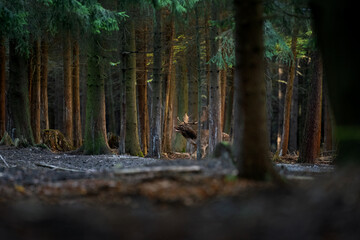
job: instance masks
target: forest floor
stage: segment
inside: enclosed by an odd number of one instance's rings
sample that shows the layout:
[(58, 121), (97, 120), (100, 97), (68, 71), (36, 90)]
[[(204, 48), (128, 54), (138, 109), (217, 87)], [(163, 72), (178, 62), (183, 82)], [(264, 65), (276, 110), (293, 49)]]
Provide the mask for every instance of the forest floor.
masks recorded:
[(282, 186), (245, 180), (235, 178), (236, 170), (230, 161), (225, 159), (206, 159), (198, 161), (187, 159), (156, 159), (114, 155), (87, 156), (62, 153), (53, 153), (46, 149), (36, 148), (17, 148), (0, 146), (0, 239), (173, 239), (360, 239), (360, 169), (352, 168), (339, 170), (329, 163), (312, 165), (296, 164), (293, 159), (273, 165), (286, 180), (286, 185)]

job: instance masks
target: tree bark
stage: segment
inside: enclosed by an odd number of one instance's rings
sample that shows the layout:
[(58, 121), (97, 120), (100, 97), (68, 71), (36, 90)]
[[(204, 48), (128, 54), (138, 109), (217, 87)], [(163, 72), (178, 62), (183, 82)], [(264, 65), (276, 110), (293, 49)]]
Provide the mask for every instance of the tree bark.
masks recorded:
[(2, 37), (0, 37), (0, 139), (2, 138), (6, 130), (6, 100), (5, 102), (6, 96), (5, 97), (6, 90), (6, 54), (5, 39)]
[(143, 154), (140, 147), (138, 131), (137, 111), (136, 96), (136, 57), (135, 32), (135, 28), (134, 21), (130, 19), (128, 26), (130, 26), (129, 33), (126, 43), (126, 50), (127, 54), (126, 59), (126, 71), (125, 75), (126, 79), (126, 127), (125, 148), (126, 152), (131, 155), (138, 156), (143, 156)]
[(224, 69), (220, 71), (221, 93), (220, 97), (221, 101), (221, 108), (220, 106), (221, 112), (221, 120), (220, 129), (222, 133), (224, 130), (225, 121), (226, 115), (225, 109), (226, 97), (227, 75), (227, 71), (228, 70)]
[(316, 158), (319, 156), (320, 150), (321, 123), (321, 110), (322, 102), (321, 104), (322, 96), (322, 81), (323, 73), (322, 64), (319, 53), (317, 52), (313, 55), (314, 66), (314, 70), (312, 82), (310, 89), (308, 102), (307, 107), (305, 125), (303, 136), (300, 148), (299, 158), (299, 162), (306, 163), (314, 163)]
[[(219, 70), (215, 62), (210, 63), (210, 75), (209, 98), (209, 142), (208, 151), (212, 153), (215, 148), (216, 144), (222, 140), (221, 117), (221, 106), (220, 77)], [(218, 29), (216, 25), (213, 25), (210, 29), (210, 52), (211, 56), (215, 56), (217, 54), (219, 46), (219, 41), (215, 39), (218, 35)], [(218, 20), (218, 11), (217, 4), (212, 3), (211, 8), (211, 15), (212, 21)]]
[(174, 44), (173, 44), (175, 32), (174, 25), (174, 21), (172, 17), (165, 15), (164, 18), (164, 28), (163, 32), (165, 32), (164, 41), (164, 49), (165, 55), (163, 70), (164, 68), (163, 75), (163, 80), (162, 80), (165, 85), (164, 108), (164, 115), (162, 145), (162, 152), (171, 152), (172, 128), (173, 104), (172, 97), (173, 93), (171, 91), (172, 79), (171, 75), (172, 75), (173, 62), (174, 50)]
[(207, 122), (207, 116), (205, 117), (203, 116), (206, 115), (207, 97), (207, 87), (206, 68), (204, 60), (201, 56), (202, 56), (202, 51), (201, 44), (202, 40), (199, 22), (199, 12), (200, 4), (195, 9), (195, 15), (196, 37), (196, 43), (197, 61), (197, 65), (198, 73), (197, 71), (198, 80), (197, 78), (198, 86), (198, 122), (197, 137), (196, 141), (197, 147), (197, 160), (200, 160), (202, 157), (202, 149), (201, 144), (202, 134), (202, 130), (206, 120)]
[(9, 105), (13, 122), (16, 130), (14, 135), (23, 142), (25, 141), (29, 144), (33, 146), (34, 142), (30, 119), (30, 109), (28, 85), (28, 77), (26, 72), (27, 66), (27, 60), (25, 56), (24, 56), (16, 50), (17, 44), (15, 40), (10, 40), (9, 49), (9, 67), (10, 71), (9, 78)]
[(73, 136), (73, 143), (74, 147), (80, 147), (82, 144), (82, 129), (81, 120), (80, 99), (80, 47), (77, 39), (73, 43), (73, 72), (72, 76), (73, 106), (73, 118), (74, 122), (73, 129), (74, 129)]
[(284, 119), (284, 99), (285, 87), (284, 81), (286, 81), (287, 74), (287, 70), (285, 66), (282, 64), (280, 64), (278, 70), (278, 117), (277, 128), (278, 126), (277, 133), (277, 141), (276, 139), (277, 146), (277, 150), (279, 153), (281, 149), (282, 135)]
[[(177, 86), (176, 85), (177, 93), (177, 117), (182, 120), (186, 112), (187, 114), (188, 112), (188, 89), (187, 82), (186, 65), (186, 61), (185, 54), (184, 56), (183, 54), (179, 60), (177, 69), (179, 74), (176, 75), (181, 76), (180, 79), (176, 82)], [(186, 144), (187, 142), (186, 140), (182, 135), (178, 133), (175, 137), (173, 147), (174, 145), (174, 151), (181, 152), (185, 152), (186, 148)]]
[(40, 120), (41, 114), (40, 110), (41, 92), (41, 40), (37, 39), (34, 44), (34, 52), (35, 62), (34, 60), (35, 68), (35, 76), (33, 77), (31, 91), (31, 100), (30, 104), (31, 108), (31, 123), (32, 131), (34, 135), (34, 140), (36, 144), (40, 143), (41, 141), (41, 135)]
[(85, 154), (103, 154), (110, 153), (111, 151), (107, 143), (107, 141), (105, 111), (105, 102), (104, 79), (104, 72), (102, 64), (103, 60), (99, 39), (95, 36), (92, 36), (92, 39), (88, 40), (90, 41), (88, 60), (87, 96), (86, 109), (85, 137), (83, 146)]
[(295, 77), (296, 60), (297, 54), (296, 50), (297, 44), (297, 30), (294, 30), (291, 43), (291, 49), (293, 56), (288, 77), (287, 85), (286, 90), (285, 96), (284, 113), (284, 121), (282, 135), (282, 139), (280, 155), (283, 156), (287, 155), (288, 150), (290, 126), (291, 106), (293, 91), (293, 85)]
[[(298, 84), (299, 78), (298, 80), (298, 76), (296, 73), (293, 85), (293, 92), (291, 104), (290, 124), (289, 133), (289, 143), (288, 147), (289, 151), (294, 152), (298, 150), (298, 114), (299, 110), (298, 91)], [(295, 73), (297, 68), (296, 66), (295, 71)]]
[(161, 85), (162, 61), (161, 52), (162, 48), (161, 43), (161, 9), (155, 8), (154, 31), (154, 39), (153, 43), (154, 45), (154, 61), (153, 65), (152, 98), (151, 114), (151, 118), (150, 139), (150, 143), (149, 156), (156, 157), (160, 158), (161, 154), (161, 116), (162, 100)]
[(44, 129), (49, 129), (49, 124), (48, 103), (48, 43), (46, 39), (43, 39), (41, 43), (41, 128)]
[(266, 94), (264, 76), (264, 57), (263, 53), (264, 49), (263, 38), (263, 11), (262, 2), (255, 0), (234, 0), (235, 8), (235, 21), (236, 25), (235, 36), (235, 51), (236, 57), (235, 80), (235, 101), (236, 107), (234, 113), (234, 141), (233, 148), (235, 160), (238, 166), (239, 176), (246, 178), (258, 180), (271, 180), (278, 179), (277, 175), (273, 169), (268, 155), (269, 151), (268, 145), (266, 117)]
[(139, 115), (140, 137), (141, 143), (144, 155), (146, 155), (148, 151), (149, 133), (149, 116), (147, 100), (147, 77), (148, 71), (147, 62), (148, 64), (147, 57), (147, 40), (148, 28), (146, 25), (144, 28), (138, 31), (138, 35), (141, 42), (138, 46), (138, 50), (142, 53), (137, 54), (138, 64), (139, 64), (138, 69), (141, 70), (136, 72), (138, 73), (137, 80), (138, 103), (139, 109)]
[(64, 134), (67, 139), (72, 143), (73, 141), (73, 102), (72, 73), (71, 69), (72, 65), (71, 56), (72, 55), (71, 40), (70, 31), (66, 31), (64, 34), (63, 45), (63, 57), (64, 79)]

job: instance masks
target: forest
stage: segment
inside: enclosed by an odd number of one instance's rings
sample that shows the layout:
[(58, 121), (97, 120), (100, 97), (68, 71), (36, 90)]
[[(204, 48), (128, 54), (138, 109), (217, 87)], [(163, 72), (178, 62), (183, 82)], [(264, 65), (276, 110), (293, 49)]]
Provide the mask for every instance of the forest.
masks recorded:
[(7, 239), (121, 238), (128, 239), (270, 239), (355, 239), (359, 237), (360, 197), (359, 159), (360, 155), (360, 114), (357, 110), (360, 85), (357, 72), (359, 51), (351, 24), (360, 22), (349, 0), (339, 2), (332, 0), (34, 0), (0, 0), (0, 235)]

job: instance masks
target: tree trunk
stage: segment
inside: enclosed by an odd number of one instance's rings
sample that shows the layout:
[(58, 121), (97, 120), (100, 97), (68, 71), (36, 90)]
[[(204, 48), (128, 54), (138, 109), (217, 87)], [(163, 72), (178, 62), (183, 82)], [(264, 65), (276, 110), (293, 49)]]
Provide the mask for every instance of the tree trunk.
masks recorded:
[[(298, 76), (296, 73), (293, 85), (293, 92), (291, 104), (290, 126), (289, 131), (289, 145), (288, 147), (289, 151), (293, 152), (297, 151), (298, 147), (298, 113), (299, 109), (298, 92)], [(297, 69), (297, 68), (298, 67), (294, 68)]]
[(284, 119), (284, 99), (285, 87), (284, 81), (286, 81), (287, 71), (285, 66), (281, 64), (280, 63), (278, 70), (278, 80), (279, 78), (278, 87), (278, 121), (277, 125), (278, 129), (277, 130), (277, 141), (276, 139), (277, 147), (277, 151), (280, 152), (282, 139), (282, 135)]
[(0, 139), (2, 138), (6, 130), (6, 103), (5, 99), (6, 99), (5, 95), (6, 91), (6, 54), (5, 39), (2, 37), (0, 37)]
[[(186, 113), (188, 113), (188, 88), (187, 84), (186, 63), (186, 59), (184, 54), (179, 60), (177, 69), (178, 74), (176, 75), (181, 77), (179, 79), (176, 83), (178, 85), (176, 86), (177, 92), (176, 97), (177, 95), (177, 117), (182, 121), (185, 114)], [(174, 145), (174, 151), (179, 152), (185, 152), (186, 148), (186, 144), (187, 142), (185, 138), (179, 133), (175, 136), (173, 147)]]
[[(171, 92), (172, 78), (171, 79), (173, 64), (174, 48), (174, 44), (173, 44), (175, 32), (174, 25), (174, 21), (172, 17), (165, 15), (164, 18), (164, 33), (165, 31), (164, 48), (165, 55), (163, 70), (164, 68), (163, 75), (163, 82), (165, 85), (165, 91), (164, 114), (162, 146), (163, 147), (162, 152), (171, 152), (172, 129), (173, 101), (171, 101), (173, 93)], [(165, 19), (169, 17), (171, 19)]]
[(333, 150), (333, 116), (329, 99), (327, 92), (327, 89), (325, 81), (324, 84), (323, 90), (324, 108), (324, 151), (329, 151)]
[(33, 48), (35, 60), (34, 62), (35, 66), (35, 76), (33, 77), (31, 91), (31, 100), (30, 104), (31, 108), (31, 123), (32, 131), (34, 135), (34, 140), (36, 144), (40, 143), (41, 141), (41, 135), (40, 120), (41, 114), (40, 110), (41, 92), (41, 40), (37, 39), (34, 44), (34, 48)]
[(138, 131), (137, 115), (136, 94), (136, 57), (135, 32), (135, 28), (134, 21), (130, 20), (128, 26), (130, 26), (129, 33), (126, 43), (126, 50), (127, 54), (126, 59), (126, 96), (126, 127), (125, 148), (126, 152), (131, 155), (138, 156), (143, 156), (143, 154), (140, 147)]
[(294, 30), (291, 43), (291, 49), (293, 56), (288, 77), (290, 77), (288, 79), (285, 96), (284, 113), (284, 121), (282, 135), (282, 141), (280, 155), (284, 156), (287, 154), (288, 150), (290, 122), (291, 108), (292, 97), (293, 91), (293, 85), (295, 76), (296, 60), (297, 54), (296, 50), (297, 42), (297, 30)]
[(96, 36), (92, 36), (92, 39), (88, 40), (90, 41), (88, 60), (87, 94), (86, 111), (85, 137), (83, 146), (85, 154), (105, 154), (111, 152), (107, 142), (106, 128), (105, 109), (104, 75), (102, 63), (104, 61), (99, 40)]
[(161, 42), (161, 9), (155, 9), (154, 30), (154, 42), (153, 40), (154, 48), (154, 59), (153, 68), (152, 95), (151, 118), (150, 139), (150, 143), (149, 156), (156, 157), (160, 158), (161, 154), (161, 113), (162, 103), (161, 84), (162, 60), (161, 53), (162, 49)]
[(220, 71), (221, 89), (221, 98), (220, 96), (221, 102), (221, 108), (220, 106), (221, 112), (221, 120), (220, 129), (222, 133), (224, 130), (225, 121), (226, 115), (225, 109), (226, 97), (227, 75), (227, 71), (228, 70), (224, 69)]
[(46, 39), (43, 39), (41, 43), (41, 128), (44, 129), (49, 129), (49, 124), (48, 103), (48, 43)]
[(235, 160), (238, 166), (239, 176), (246, 178), (258, 180), (269, 180), (278, 179), (268, 156), (269, 150), (267, 134), (266, 117), (266, 96), (264, 76), (264, 57), (263, 53), (264, 49), (263, 38), (263, 11), (262, 2), (255, 0), (234, 0), (235, 8), (235, 21), (236, 25), (235, 36), (235, 50), (236, 58), (235, 81), (235, 101), (236, 107), (234, 113), (234, 141), (233, 148)]
[(66, 31), (64, 34), (63, 47), (63, 57), (64, 79), (64, 134), (67, 139), (72, 143), (73, 141), (73, 102), (72, 73), (71, 68), (72, 64), (71, 57), (72, 54), (71, 41), (70, 31)]
[(305, 125), (303, 136), (300, 148), (299, 162), (306, 163), (314, 163), (320, 152), (321, 117), (321, 113), (322, 85), (322, 79), (323, 75), (322, 63), (318, 52), (316, 52), (313, 57), (314, 65), (314, 70), (312, 82), (310, 89), (308, 102), (307, 107)]
[(26, 72), (27, 66), (27, 61), (25, 56), (24, 56), (16, 50), (17, 44), (15, 40), (11, 40), (9, 46), (9, 67), (10, 71), (9, 78), (9, 105), (11, 112), (11, 116), (16, 130), (14, 135), (22, 141), (22, 142), (27, 141), (28, 144), (33, 145), (34, 141), (31, 125), (30, 118), (30, 109), (28, 85), (28, 77)]
[(207, 97), (207, 84), (206, 71), (205, 73), (206, 68), (204, 60), (201, 56), (202, 56), (202, 50), (201, 45), (202, 39), (200, 30), (199, 19), (199, 12), (200, 4), (195, 9), (196, 32), (197, 64), (198, 74), (197, 72), (198, 78), (198, 121), (197, 138), (196, 142), (197, 146), (197, 158), (199, 161), (202, 157), (201, 138), (202, 140), (202, 130), (204, 125), (207, 120), (207, 115), (205, 118), (206, 113)]
[(225, 117), (224, 132), (229, 134), (231, 133), (232, 125), (233, 115), (234, 89), (234, 71), (235, 70), (231, 69), (231, 75), (228, 80), (227, 83), (227, 96), (225, 113)]
[[(221, 120), (221, 104), (220, 81), (220, 77), (219, 70), (215, 62), (210, 63), (210, 75), (209, 98), (209, 142), (208, 151), (213, 152), (217, 143), (221, 141), (222, 137)], [(216, 25), (215, 25), (210, 28), (210, 52), (211, 56), (215, 56), (217, 54), (219, 46), (219, 41), (215, 39), (218, 35), (218, 29)], [(217, 4), (212, 3), (211, 8), (211, 15), (212, 21), (218, 20), (218, 11)]]
[(149, 116), (147, 100), (147, 72), (148, 74), (147, 65), (148, 61), (147, 60), (147, 34), (148, 28), (146, 25), (144, 28), (138, 31), (139, 38), (141, 42), (138, 46), (139, 54), (137, 54), (138, 58), (138, 65), (139, 63), (138, 69), (141, 70), (136, 72), (138, 73), (137, 80), (138, 101), (139, 111), (139, 116), (140, 136), (143, 152), (145, 156), (148, 152), (149, 132)]
[(73, 136), (73, 143), (74, 147), (80, 147), (82, 144), (82, 129), (81, 120), (80, 99), (80, 49), (79, 44), (77, 40), (76, 39), (73, 43), (73, 72), (72, 76), (73, 106), (73, 118), (74, 122), (73, 129), (74, 129)]
[(335, 129), (335, 136), (338, 143), (338, 147), (336, 163), (344, 166), (354, 164), (359, 165), (360, 145), (360, 113), (357, 109), (359, 104), (359, 95), (360, 84), (358, 71), (360, 50), (358, 47), (353, 47), (358, 45), (358, 39), (354, 37), (354, 29), (348, 27), (352, 24), (358, 22), (358, 10), (353, 5), (353, 1), (346, 0), (341, 2), (333, 0), (329, 1), (311, 0), (312, 11), (314, 15), (314, 28), (322, 55), (324, 62), (324, 73), (326, 77), (327, 85), (332, 110), (334, 115)]

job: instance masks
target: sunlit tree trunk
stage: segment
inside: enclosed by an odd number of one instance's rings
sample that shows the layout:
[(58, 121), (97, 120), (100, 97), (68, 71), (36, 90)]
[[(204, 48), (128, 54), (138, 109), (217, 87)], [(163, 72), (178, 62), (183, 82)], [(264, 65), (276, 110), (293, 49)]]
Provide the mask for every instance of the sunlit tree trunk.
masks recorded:
[(43, 39), (41, 43), (41, 128), (44, 129), (49, 129), (49, 123), (48, 104), (48, 48), (48, 44), (47, 39)]
[(224, 130), (225, 121), (226, 115), (225, 108), (226, 98), (226, 94), (227, 76), (227, 71), (228, 70), (224, 69), (220, 71), (220, 75), (221, 91), (220, 100), (221, 98), (221, 105), (220, 110), (221, 108), (221, 115), (220, 113), (221, 118), (221, 122), (220, 127), (222, 133)]
[(64, 134), (67, 139), (71, 142), (72, 142), (73, 138), (73, 98), (72, 77), (72, 73), (71, 69), (72, 67), (71, 54), (72, 56), (71, 40), (70, 31), (66, 31), (64, 34), (63, 45), (63, 57), (64, 79)]
[(148, 63), (147, 58), (147, 43), (148, 39), (147, 37), (148, 27), (146, 26), (138, 31), (138, 35), (141, 42), (138, 46), (140, 52), (137, 56), (139, 67), (138, 66), (139, 72), (138, 70), (137, 85), (138, 96), (139, 116), (140, 136), (143, 152), (145, 156), (148, 152), (149, 132), (149, 116), (147, 100), (147, 82), (148, 78), (147, 74), (148, 70), (147, 63)]
[(160, 158), (161, 154), (161, 109), (162, 105), (161, 82), (161, 71), (162, 73), (161, 64), (161, 52), (162, 48), (161, 43), (161, 9), (155, 9), (154, 30), (154, 38), (153, 42), (154, 46), (153, 76), (152, 87), (152, 98), (150, 128), (150, 141), (149, 156), (156, 157)]
[(289, 75), (287, 83), (286, 91), (285, 95), (284, 114), (284, 119), (282, 135), (282, 139), (280, 155), (284, 156), (287, 154), (288, 150), (290, 126), (291, 106), (293, 91), (293, 85), (295, 77), (296, 60), (297, 54), (296, 50), (297, 44), (297, 30), (294, 30), (291, 43), (291, 49), (293, 56), (293, 58), (290, 67)]
[(126, 127), (125, 148), (128, 153), (135, 156), (143, 156), (140, 146), (139, 140), (138, 129), (137, 113), (136, 96), (136, 59), (135, 30), (134, 21), (131, 19), (128, 25), (130, 28), (129, 33), (126, 44), (126, 49), (128, 53), (126, 59), (126, 71), (125, 75), (126, 79)]
[(41, 91), (41, 40), (37, 39), (34, 44), (34, 65), (35, 74), (32, 81), (31, 94), (31, 100), (30, 104), (31, 108), (31, 121), (32, 131), (34, 135), (34, 140), (36, 144), (40, 143), (41, 139), (40, 117), (41, 115), (40, 109)]
[(4, 134), (6, 130), (6, 111), (5, 107), (6, 101), (5, 103), (6, 96), (5, 98), (6, 88), (6, 54), (5, 39), (2, 37), (0, 37), (0, 140)]
[(15, 128), (15, 136), (23, 141), (27, 141), (28, 144), (33, 145), (34, 141), (31, 125), (30, 118), (30, 109), (28, 85), (28, 78), (26, 70), (27, 68), (27, 61), (26, 57), (22, 54), (18, 52), (16, 48), (17, 44), (15, 40), (11, 40), (9, 46), (9, 67), (10, 71), (9, 78), (9, 88), (8, 92), (9, 96), (9, 105), (11, 113), (12, 120), (14, 124)]
[(73, 72), (72, 76), (73, 106), (73, 118), (74, 122), (73, 126), (74, 132), (73, 143), (74, 147), (80, 147), (82, 144), (82, 130), (81, 121), (80, 100), (80, 48), (79, 44), (77, 40), (76, 39), (73, 43)]
[(320, 150), (321, 123), (321, 118), (322, 102), (321, 104), (322, 96), (322, 83), (323, 71), (322, 64), (319, 53), (317, 52), (313, 55), (314, 67), (313, 77), (311, 85), (309, 92), (309, 97), (307, 107), (306, 115), (305, 126), (301, 143), (299, 157), (299, 162), (308, 163), (314, 163), (316, 158), (319, 156)]
[(277, 176), (268, 157), (269, 149), (268, 143), (266, 117), (266, 95), (264, 75), (263, 10), (262, 2), (255, 0), (234, 0), (235, 8), (235, 21), (236, 25), (235, 36), (235, 49), (236, 57), (235, 80), (235, 100), (234, 123), (234, 141), (233, 148), (235, 160), (238, 166), (239, 176), (246, 178), (260, 180), (274, 180)]

